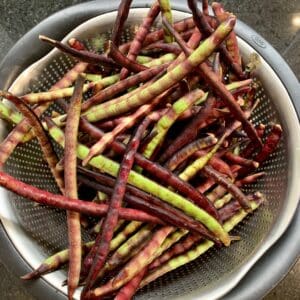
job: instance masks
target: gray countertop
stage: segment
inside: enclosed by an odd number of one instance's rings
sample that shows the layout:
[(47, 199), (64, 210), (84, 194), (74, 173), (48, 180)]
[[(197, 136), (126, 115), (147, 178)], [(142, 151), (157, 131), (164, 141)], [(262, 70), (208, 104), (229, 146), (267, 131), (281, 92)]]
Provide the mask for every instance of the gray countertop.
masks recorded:
[[(220, 1), (225, 5), (226, 9), (235, 13), (239, 18), (258, 32), (275, 47), (286, 60), (295, 73), (298, 79), (300, 78), (300, 0), (291, 0), (287, 1), (277, 0), (224, 0)], [(0, 0), (0, 61), (18, 39), (30, 29), (42, 20), (53, 13), (63, 8), (79, 3), (86, 2), (81, 0), (64, 0), (60, 1), (48, 0)], [(265, 297), (265, 300), (277, 299), (280, 300), (284, 299), (293, 300), (300, 299), (300, 260), (288, 274), (286, 278)], [(19, 287), (18, 282), (19, 279), (14, 277), (0, 262), (0, 299), (32, 300), (33, 299), (28, 292)]]

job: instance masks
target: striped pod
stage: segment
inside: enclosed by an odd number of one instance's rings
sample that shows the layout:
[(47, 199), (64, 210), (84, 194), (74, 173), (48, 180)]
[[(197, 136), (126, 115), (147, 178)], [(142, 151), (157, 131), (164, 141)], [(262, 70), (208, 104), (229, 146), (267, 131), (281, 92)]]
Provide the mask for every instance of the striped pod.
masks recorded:
[[(170, 2), (169, 0), (158, 0), (161, 10), (161, 12), (162, 16), (166, 18), (170, 24), (173, 24), (173, 20), (171, 7)], [(166, 27), (163, 27), (164, 33), (164, 39), (165, 43), (171, 43), (175, 40), (174, 39), (172, 35)]]
[[(159, 164), (146, 159), (145, 157), (137, 153), (135, 159), (137, 164), (155, 177), (162, 181), (165, 184), (170, 186), (179, 192), (185, 195), (195, 203), (204, 209), (217, 219), (220, 220), (218, 215), (205, 198), (205, 197), (189, 184), (181, 180), (170, 171), (164, 168)], [(105, 134), (100, 130), (85, 120), (81, 118), (81, 127), (84, 132), (86, 132), (94, 138), (99, 139)], [(125, 146), (115, 141), (113, 141), (111, 145), (113, 150), (119, 154), (124, 154), (125, 150)]]
[(148, 68), (145, 66), (140, 64), (134, 60), (129, 59), (127, 56), (126, 57), (110, 39), (107, 43), (106, 55), (111, 58), (119, 65), (122, 67), (124, 67), (133, 72), (138, 73), (138, 72), (146, 70)]
[[(200, 67), (196, 70), (205, 81), (212, 89), (224, 102), (229, 109), (233, 116), (243, 124), (244, 129), (249, 137), (257, 147), (262, 147), (262, 143), (253, 125), (246, 117), (239, 104), (235, 100), (231, 93), (229, 93), (225, 86), (219, 78), (219, 77), (210, 67), (205, 61), (198, 66)], [(193, 0), (189, 0), (188, 3), (193, 12), (194, 20), (198, 27), (199, 27), (201, 23), (203, 27), (210, 27), (210, 25), (206, 22), (205, 18), (197, 8), (197, 3)], [(183, 40), (166, 20), (164, 20), (164, 24), (170, 26), (168, 27), (174, 36), (177, 42), (183, 50), (187, 57), (193, 53), (193, 50), (187, 46)], [(231, 19), (230, 16), (227, 20)]]
[(43, 35), (39, 35), (40, 40), (49, 44), (52, 46), (82, 62), (97, 65), (99, 64), (107, 67), (111, 67), (116, 65), (114, 61), (103, 54), (97, 54), (89, 51), (83, 50), (84, 51), (79, 51), (75, 49), (56, 40), (55, 40)]
[[(81, 105), (83, 94), (83, 86), (85, 79), (81, 74), (76, 81), (75, 85), (74, 92), (71, 98), (67, 114), (66, 127), (65, 131), (66, 139), (64, 158), (64, 177), (65, 189), (64, 193), (66, 197), (75, 199), (78, 198), (77, 175), (77, 162), (76, 151), (78, 131), (81, 109)], [(68, 275), (68, 298), (72, 300), (75, 291), (78, 286), (80, 277), (82, 249), (80, 215), (79, 213), (71, 211), (67, 211), (68, 237), (70, 256)]]
[[(234, 31), (229, 34), (229, 35), (226, 41), (226, 45), (227, 49), (233, 60), (233, 61), (241, 66), (241, 56), (240, 56), (238, 44), (236, 35)], [(212, 4), (212, 8), (219, 22), (223, 22), (230, 14), (230, 13), (224, 11), (224, 9), (220, 3), (214, 2)]]
[[(152, 272), (147, 275), (143, 280), (140, 285), (140, 288), (148, 284), (159, 277), (169, 272), (178, 268), (183, 265), (188, 263), (194, 260), (214, 246), (214, 243), (206, 240), (207, 241), (202, 242), (192, 249), (181, 255), (175, 257), (168, 261), (163, 265), (159, 267)], [(242, 221), (242, 220), (249, 214), (243, 210), (241, 210), (227, 221), (224, 223), (224, 227), (227, 232), (231, 231), (234, 227)], [(251, 205), (251, 209), (254, 210), (258, 208), (261, 203), (258, 203), (252, 200)], [(99, 293), (96, 288), (93, 292), (98, 297)]]
[[(23, 139), (26, 134), (30, 131), (31, 127), (27, 120), (22, 120), (9, 134), (6, 138), (0, 145), (0, 166), (3, 166), (15, 148)], [(80, 73), (84, 72), (87, 67), (87, 63), (78, 63), (69, 71), (56, 83), (52, 86), (50, 90), (54, 90), (64, 88), (70, 86), (77, 78)], [(35, 114), (39, 117), (48, 109), (50, 103), (46, 103), (39, 106), (34, 109)]]
[(60, 172), (57, 171), (56, 166), (58, 162), (58, 159), (50, 140), (47, 135), (45, 131), (41, 122), (32, 109), (27, 105), (19, 98), (7, 92), (0, 91), (0, 97), (3, 97), (12, 102), (25, 117), (30, 125), (33, 129), (34, 133), (37, 137), (43, 153), (45, 161), (46, 160), (57, 185), (62, 193), (64, 192), (64, 181), (62, 177)]
[[(184, 33), (186, 31), (195, 27), (193, 20), (194, 19), (190, 17), (185, 19), (184, 19), (174, 23), (174, 29), (180, 33)], [(157, 30), (149, 33), (146, 37), (144, 41), (143, 46), (146, 46), (155, 42), (159, 40), (163, 39), (164, 33), (163, 29), (159, 29)], [(124, 53), (128, 52), (131, 44), (133, 42), (129, 42), (124, 44), (119, 47), (120, 51)]]
[[(131, 42), (127, 57), (132, 60), (136, 60), (136, 58), (139, 52), (142, 47), (144, 41), (155, 19), (159, 13), (160, 11), (160, 7), (157, 1), (155, 1), (149, 10), (147, 16), (144, 18), (142, 23), (138, 29), (133, 40)], [(128, 76), (129, 70), (125, 68), (122, 68), (120, 74), (120, 79), (122, 80)]]
[[(204, 36), (208, 36), (212, 34), (214, 30), (210, 25), (207, 19), (203, 13), (198, 9), (196, 0), (188, 0), (188, 5), (191, 10), (193, 14), (193, 18), (196, 26), (204, 35)], [(241, 67), (241, 65), (235, 62), (230, 54), (227, 50), (225, 46), (223, 44), (219, 46), (219, 49), (225, 62), (231, 67), (234, 72), (238, 77), (239, 78), (244, 80), (245, 76)], [(232, 14), (229, 14), (228, 17), (232, 16)]]
[(157, 123), (152, 130), (157, 133), (149, 143), (143, 153), (144, 156), (150, 159), (155, 150), (163, 141), (165, 136), (170, 128), (176, 121), (180, 115), (191, 107), (197, 100), (203, 96), (204, 92), (199, 89), (195, 89), (182, 97), (173, 104), (166, 113)]
[(125, 91), (129, 88), (139, 84), (144, 83), (158, 74), (168, 65), (164, 64), (159, 66), (151, 68), (148, 69), (132, 76), (127, 79), (123, 80), (120, 81), (114, 84), (99, 92), (84, 102), (82, 106), (82, 111), (86, 111), (87, 110), (91, 107), (107, 100), (121, 92)]
[[(22, 279), (26, 280), (30, 280), (35, 279), (45, 274), (55, 271), (59, 269), (69, 262), (70, 256), (70, 249), (65, 249), (51, 256), (44, 260), (40, 266), (35, 270), (21, 277)], [(131, 234), (135, 232), (144, 223), (137, 221), (132, 221), (119, 233), (115, 236), (111, 242), (110, 247), (110, 251), (114, 251), (125, 241), (129, 238)], [(82, 245), (82, 256), (86, 255), (94, 245), (95, 241), (91, 241)], [(121, 220), (120, 224), (125, 221)]]
[[(18, 180), (11, 176), (5, 173), (0, 171), (0, 186), (1, 186), (15, 193), (20, 196), (24, 197), (33, 201), (37, 203), (42, 204), (61, 209), (75, 211), (84, 214), (92, 216), (101, 217), (107, 214), (108, 206), (105, 204), (98, 204), (90, 202), (68, 198), (64, 196), (55, 194), (42, 190)], [(120, 217), (126, 220), (133, 221), (131, 220), (146, 222), (157, 224), (163, 224), (163, 222), (159, 219), (141, 211), (134, 209), (124, 208), (120, 208)]]
[(172, 171), (176, 169), (178, 165), (185, 161), (186, 160), (196, 152), (201, 149), (204, 149), (209, 147), (217, 143), (218, 139), (213, 135), (206, 136), (208, 137), (198, 139), (191, 143), (186, 146), (176, 153), (171, 159), (166, 162), (164, 166)]
[(219, 43), (223, 41), (232, 29), (234, 26), (236, 18), (232, 17), (226, 22), (222, 23), (214, 33), (208, 38), (187, 58), (173, 69), (150, 85), (141, 90), (130, 97), (126, 97), (123, 101), (113, 102), (110, 101), (99, 105), (96, 114), (94, 109), (92, 112), (87, 111), (85, 114), (86, 120), (93, 122), (127, 112), (127, 111), (144, 104), (168, 89), (180, 81), (194, 69), (198, 65), (206, 59), (212, 53)]
[(132, 127), (141, 117), (145, 116), (151, 112), (155, 107), (157, 105), (167, 98), (174, 90), (170, 89), (165, 92), (159, 96), (153, 99), (151, 103), (140, 106), (136, 112), (124, 118), (121, 123), (116, 126), (112, 131), (106, 134), (95, 144), (91, 148), (87, 157), (83, 160), (82, 164), (85, 166), (91, 158), (98, 154), (101, 154), (105, 150), (106, 146), (114, 140), (116, 136), (123, 132), (127, 129)]
[(144, 269), (149, 263), (151, 263), (154, 258), (154, 255), (158, 248), (172, 231), (175, 229), (169, 226), (165, 226), (157, 230), (150, 239), (150, 240), (141, 251), (138, 252), (125, 266), (116, 276), (107, 283), (106, 283), (102, 289), (100, 287), (102, 293), (99, 295), (98, 289), (93, 290), (86, 293), (85, 297), (88, 299), (92, 296), (93, 297), (97, 296), (103, 296), (103, 290), (107, 289), (111, 292), (118, 289), (131, 280), (138, 274), (140, 270)]
[(233, 183), (229, 180), (222, 174), (216, 170), (209, 166), (205, 166), (203, 169), (204, 174), (209, 177), (213, 178), (218, 184), (224, 187), (227, 191), (231, 193), (234, 197), (240, 204), (242, 208), (248, 212), (251, 212), (251, 209), (250, 204), (243, 192)]
[(134, 277), (129, 281), (120, 289), (115, 297), (115, 300), (126, 300), (131, 299), (134, 295), (140, 284), (143, 278), (147, 272), (147, 267), (146, 267), (142, 270)]
[[(128, 183), (137, 187), (156, 196), (162, 200), (178, 208), (183, 211), (188, 215), (194, 218), (202, 223), (222, 241), (226, 245), (230, 245), (230, 240), (228, 234), (225, 233), (219, 222), (205, 211), (179, 195), (149, 179), (131, 170), (128, 180)], [(119, 168), (119, 164), (101, 155), (100, 155), (90, 160), (89, 164), (97, 168), (101, 171), (113, 176), (116, 177)], [(54, 140), (63, 147), (65, 138), (63, 132), (52, 123), (52, 128), (49, 129), (49, 133)], [(89, 149), (85, 146), (78, 143), (77, 152), (78, 159), (83, 159), (88, 155)]]
[[(209, 93), (205, 93), (205, 94), (196, 104), (200, 104), (201, 102), (205, 102), (204, 109), (200, 110), (199, 114), (196, 115), (184, 129), (175, 139), (162, 155), (160, 159), (161, 162), (164, 162), (171, 157), (175, 153), (191, 141), (195, 139), (197, 135), (199, 129), (204, 127), (207, 119), (215, 105), (214, 98), (210, 97), (207, 99)], [(238, 88), (242, 86), (248, 86), (252, 80), (243, 80), (245, 81), (236, 82), (226, 85), (226, 87), (229, 91), (233, 91)]]
[(175, 228), (169, 226), (165, 226), (157, 230), (153, 235), (148, 244), (122, 269), (116, 276), (113, 280), (112, 284), (114, 288), (118, 288), (122, 286), (135, 276), (138, 272), (153, 261), (155, 253), (162, 243), (163, 243), (167, 236), (175, 230)]
[(219, 149), (223, 143), (226, 138), (227, 134), (223, 134), (223, 135), (209, 152), (208, 151), (205, 155), (200, 157), (194, 161), (184, 169), (184, 171), (180, 173), (179, 178), (180, 178), (185, 181), (189, 181), (191, 179), (201, 170), (205, 167)]
[(121, 0), (119, 5), (118, 10), (117, 16), (115, 21), (114, 24), (112, 32), (112, 38), (111, 38), (114, 44), (118, 46), (121, 40), (122, 30), (123, 32), (124, 25), (128, 17), (130, 9), (130, 6), (132, 2), (132, 0)]
[(113, 233), (112, 230), (116, 227), (119, 217), (119, 209), (122, 205), (122, 202), (125, 196), (127, 181), (134, 162), (135, 155), (139, 147), (142, 136), (144, 132), (151, 123), (151, 118), (145, 118), (141, 124), (138, 127), (128, 144), (120, 166), (109, 204), (109, 209), (106, 217), (103, 223), (103, 228), (100, 232), (101, 240), (96, 239), (95, 246), (97, 250), (86, 281), (86, 285), (83, 292), (87, 291), (92, 287), (96, 280), (99, 272), (104, 265), (108, 256), (110, 249), (110, 243), (113, 237)]

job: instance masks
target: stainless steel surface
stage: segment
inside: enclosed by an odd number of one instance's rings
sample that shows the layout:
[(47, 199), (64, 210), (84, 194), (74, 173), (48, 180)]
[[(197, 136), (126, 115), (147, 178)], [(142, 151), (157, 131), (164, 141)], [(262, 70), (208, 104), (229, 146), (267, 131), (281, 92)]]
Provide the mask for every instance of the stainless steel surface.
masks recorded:
[[(257, 188), (266, 193), (269, 200), (267, 205), (248, 219), (243, 225), (237, 228), (236, 233), (245, 238), (228, 249), (215, 250), (211, 251), (200, 259), (163, 278), (144, 290), (141, 296), (147, 298), (152, 295), (157, 298), (181, 296), (188, 293), (191, 298), (196, 298), (211, 299), (219, 297), (235, 285), (260, 255), (276, 241), (286, 228), (295, 210), (299, 195), (299, 189), (295, 183), (299, 168), (299, 134), (299, 124), (292, 106), (289, 102), (289, 96), (273, 71), (264, 61), (258, 72), (258, 76), (266, 90), (262, 94), (262, 103), (256, 111), (254, 120), (257, 124), (260, 120), (266, 122), (275, 121), (279, 118), (285, 130), (289, 135), (285, 136), (280, 148), (264, 168), (268, 173), (267, 179), (258, 183)], [(9, 234), (16, 246), (25, 258), (33, 267), (37, 266), (45, 254), (66, 245), (65, 224), (63, 214), (53, 214), (51, 210), (34, 206), (28, 202), (13, 201), (14, 207), (7, 200), (4, 224)], [(37, 91), (46, 89), (71, 65), (71, 61), (53, 51), (51, 55), (45, 58), (27, 70), (17, 79), (12, 88), (13, 92), (22, 93), (28, 89)], [(41, 167), (41, 158), (37, 145), (33, 143), (17, 151), (8, 163), (8, 169), (17, 177), (44, 188), (53, 188), (49, 183), (50, 174)], [(95, 28), (99, 28), (99, 21), (103, 32), (109, 29), (114, 16), (110, 14), (101, 16), (79, 27), (87, 26), (90, 30), (80, 30), (70, 35), (84, 38), (90, 38)], [(47, 275), (47, 280), (59, 288), (62, 274)], [(252, 50), (241, 40), (242, 49), (246, 57)], [(37, 78), (33, 83), (27, 78)], [(138, 10), (135, 17), (143, 10)], [(139, 19), (132, 19), (133, 24)]]

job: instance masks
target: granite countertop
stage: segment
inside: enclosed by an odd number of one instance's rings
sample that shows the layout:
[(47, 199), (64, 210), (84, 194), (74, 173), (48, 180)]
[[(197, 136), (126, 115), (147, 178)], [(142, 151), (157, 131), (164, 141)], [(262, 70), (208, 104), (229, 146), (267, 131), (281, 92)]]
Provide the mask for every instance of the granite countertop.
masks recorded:
[[(225, 5), (226, 9), (232, 11), (243, 21), (259, 33), (275, 47), (286, 60), (295, 73), (299, 80), (300, 76), (300, 0), (291, 0), (287, 1), (275, 0), (238, 0), (224, 0), (220, 1)], [(48, 0), (0, 0), (0, 61), (18, 39), (26, 32), (45, 18), (55, 12), (63, 8), (79, 3), (86, 2), (81, 0), (64, 0), (60, 1)], [(298, 261), (283, 281), (268, 294), (264, 299), (267, 300), (280, 300), (285, 299), (292, 300), (300, 299), (300, 261)], [(33, 300), (32, 296), (21, 287), (18, 286), (18, 279), (7, 270), (0, 261), (0, 299), (7, 300), (11, 299), (18, 300)]]

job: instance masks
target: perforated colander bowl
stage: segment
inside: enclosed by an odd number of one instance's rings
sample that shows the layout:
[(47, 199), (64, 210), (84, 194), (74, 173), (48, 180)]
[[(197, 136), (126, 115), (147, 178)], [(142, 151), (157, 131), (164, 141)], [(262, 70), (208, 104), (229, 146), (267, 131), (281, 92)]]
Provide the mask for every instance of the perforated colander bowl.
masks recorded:
[[(278, 149), (261, 169), (267, 173), (264, 179), (260, 180), (257, 184), (245, 189), (247, 193), (259, 190), (266, 194), (268, 200), (266, 204), (248, 218), (234, 230), (233, 234), (241, 236), (241, 241), (233, 244), (230, 248), (213, 249), (195, 261), (172, 272), (157, 280), (139, 292), (137, 299), (168, 299), (179, 297), (183, 299), (217, 299), (232, 289), (253, 265), (277, 240), (285, 231), (295, 212), (300, 194), (300, 190), (296, 180), (300, 177), (299, 167), (300, 133), (299, 123), (288, 93), (284, 86), (271, 67), (261, 58), (262, 62), (257, 72), (257, 78), (261, 87), (257, 96), (261, 99), (260, 104), (255, 111), (252, 117), (254, 124), (276, 122), (282, 125), (284, 132), (283, 138)], [(56, 251), (67, 247), (67, 236), (65, 214), (57, 210), (35, 205), (15, 195), (1, 190), (3, 201), (1, 208), (1, 218), (4, 227), (14, 245), (24, 258), (33, 268), (37, 267), (44, 258)], [(74, 61), (54, 49), (46, 56), (26, 69), (12, 84), (10, 91), (17, 94), (47, 90), (55, 82), (73, 65)], [(28, 183), (53, 192), (57, 192), (54, 182), (48, 169), (42, 158), (38, 143), (34, 141), (17, 148), (7, 163), (6, 169), (12, 175)], [(79, 26), (64, 39), (64, 43), (71, 37), (77, 37), (86, 41), (92, 48), (94, 38), (100, 35), (107, 39), (116, 16), (116, 12), (111, 12), (92, 19)], [(130, 38), (136, 25), (140, 23), (147, 10), (142, 8), (131, 9), (126, 32), (123, 36), (124, 41)], [(58, 290), (66, 294), (66, 289), (60, 285), (65, 278), (63, 271), (45, 276), (45, 280)], [(245, 41), (239, 39), (240, 48), (245, 60), (254, 50)], [(174, 10), (174, 17), (178, 20), (187, 17), (186, 13)], [(83, 233), (83, 239), (89, 239), (88, 233)]]

